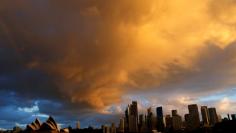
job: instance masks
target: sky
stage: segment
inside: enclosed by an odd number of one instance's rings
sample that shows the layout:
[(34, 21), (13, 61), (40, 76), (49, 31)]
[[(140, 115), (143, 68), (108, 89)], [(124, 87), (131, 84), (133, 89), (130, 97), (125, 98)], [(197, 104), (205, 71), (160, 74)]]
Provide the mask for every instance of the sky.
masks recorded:
[(133, 100), (137, 100), (140, 112), (145, 113), (146, 108), (151, 107), (163, 106), (166, 115), (173, 109), (177, 109), (180, 115), (187, 113), (187, 105), (194, 103), (211, 107), (216, 107), (219, 114), (235, 113), (236, 105), (236, 0), (230, 0), (131, 0), (71, 0), (66, 2), (62, 0), (27, 0), (7, 1), (0, 1), (0, 125), (0, 129), (9, 129), (15, 126), (24, 127), (37, 117), (44, 122), (50, 114), (63, 127), (70, 126), (74, 127), (76, 122), (80, 121), (82, 128), (90, 125), (98, 127), (103, 124), (108, 124), (112, 122), (118, 122), (120, 117), (123, 117), (126, 106)]

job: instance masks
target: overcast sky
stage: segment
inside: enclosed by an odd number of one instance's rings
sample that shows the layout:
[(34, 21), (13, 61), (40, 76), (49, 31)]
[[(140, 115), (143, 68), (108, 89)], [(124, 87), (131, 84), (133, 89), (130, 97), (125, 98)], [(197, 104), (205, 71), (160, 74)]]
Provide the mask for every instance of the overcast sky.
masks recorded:
[(24, 126), (32, 121), (37, 117), (43, 121), (51, 114), (62, 127), (70, 125), (75, 126), (76, 121), (80, 121), (83, 128), (89, 125), (99, 126), (107, 123), (118, 122), (123, 115), (125, 107), (133, 100), (138, 100), (140, 112), (145, 112), (147, 107), (163, 106), (166, 114), (170, 113), (170, 109), (178, 109), (181, 115), (187, 112), (187, 104), (196, 103), (200, 106), (205, 105), (212, 107), (216, 107), (218, 114), (235, 113), (236, 107), (236, 11), (236, 0), (148, 0), (71, 0), (66, 2), (62, 0), (18, 1), (0, 1), (0, 115), (0, 128), (7, 129), (16, 126)]

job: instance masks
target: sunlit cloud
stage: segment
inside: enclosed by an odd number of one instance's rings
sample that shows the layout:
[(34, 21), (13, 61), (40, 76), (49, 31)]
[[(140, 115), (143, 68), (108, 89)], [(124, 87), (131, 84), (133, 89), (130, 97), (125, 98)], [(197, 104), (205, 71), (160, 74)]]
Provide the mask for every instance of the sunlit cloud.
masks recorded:
[[(36, 113), (34, 117), (45, 117), (52, 113), (57, 116), (69, 114), (71, 118), (76, 117), (75, 113), (81, 113), (80, 118), (85, 120), (85, 116), (96, 115), (108, 116), (121, 114), (126, 106), (133, 100), (138, 100), (140, 112), (145, 112), (147, 107), (165, 106), (165, 112), (175, 108), (183, 110), (190, 103), (206, 104), (219, 107), (219, 112), (223, 113), (229, 111), (228, 106), (235, 103), (233, 98), (228, 95), (228, 91), (235, 92), (236, 80), (236, 54), (236, 23), (236, 3), (232, 0), (206, 0), (202, 1), (196, 0), (180, 0), (176, 1), (164, 0), (151, 0), (147, 1), (139, 0), (121, 0), (117, 1), (103, 0), (99, 1), (93, 0), (73, 0), (65, 3), (60, 0), (56, 2), (48, 1), (0, 2), (0, 74), (0, 93), (5, 94), (9, 91), (15, 94), (8, 95), (10, 100), (2, 99), (15, 105), (11, 110), (15, 109), (19, 112), (27, 114)], [(44, 99), (44, 101), (31, 105), (35, 99)], [(0, 106), (7, 110), (5, 103), (0, 102)], [(26, 101), (25, 105), (16, 101), (19, 99)], [(49, 105), (54, 107), (49, 112)]]
[(224, 98), (220, 101), (220, 106), (219, 107), (221, 108), (218, 108), (222, 111), (226, 111), (230, 106), (230, 102), (228, 98), (226, 97)]
[(23, 107), (18, 107), (18, 111), (23, 111), (27, 113), (31, 113), (38, 112), (39, 111), (39, 107), (36, 105), (35, 105), (31, 107), (25, 107), (21, 108)]
[(34, 114), (31, 116), (38, 118), (36, 117), (48, 118), (49, 116), (50, 115), (39, 113), (38, 114)]

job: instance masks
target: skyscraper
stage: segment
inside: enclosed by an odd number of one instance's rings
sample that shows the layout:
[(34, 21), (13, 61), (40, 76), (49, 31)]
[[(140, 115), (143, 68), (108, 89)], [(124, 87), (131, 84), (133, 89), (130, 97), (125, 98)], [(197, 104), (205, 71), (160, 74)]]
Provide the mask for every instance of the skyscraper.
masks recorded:
[(162, 107), (158, 107), (156, 108), (157, 122), (157, 130), (162, 132), (163, 130), (164, 132), (164, 126), (163, 115), (163, 111)]
[(157, 120), (155, 116), (154, 116), (152, 112), (152, 108), (151, 107), (147, 109), (147, 127), (149, 131), (156, 130)]
[(166, 115), (165, 120), (166, 124), (166, 128), (171, 128), (172, 126), (172, 117), (170, 115)]
[(144, 118), (143, 114), (140, 114), (139, 117), (139, 125), (141, 125), (141, 127), (144, 123)]
[(139, 117), (138, 127), (138, 131), (141, 132), (143, 128), (145, 123), (144, 122), (144, 118), (143, 114), (140, 114)]
[(125, 127), (124, 128), (125, 132), (128, 132), (129, 130), (129, 104), (125, 111), (125, 117), (124, 121), (125, 123)]
[(172, 116), (176, 116), (177, 114), (177, 110), (172, 110), (171, 113), (172, 111)]
[(79, 129), (80, 129), (80, 122), (78, 121), (76, 125), (76, 128)]
[(120, 120), (119, 127), (119, 131), (120, 133), (124, 133), (124, 129), (125, 125), (124, 118), (121, 118)]
[(155, 116), (154, 115), (151, 117), (152, 121), (152, 130), (156, 130), (157, 128), (157, 120)]
[(137, 120), (136, 116), (132, 115), (130, 115), (129, 118), (129, 132), (133, 132), (131, 133), (137, 132)]
[(213, 126), (218, 122), (218, 117), (216, 112), (216, 108), (209, 108), (208, 110), (209, 112), (209, 117), (210, 115), (209, 119), (210, 117), (209, 121), (210, 119), (210, 125)]
[(116, 127), (114, 123), (112, 123), (110, 129), (110, 133), (116, 133)]
[(198, 108), (197, 104), (190, 104), (192, 105), (188, 105), (189, 115), (190, 122), (189, 120), (190, 124), (189, 122), (190, 126), (190, 129), (195, 129), (200, 127), (200, 121)]
[(191, 123), (190, 114), (186, 114), (184, 115), (185, 121), (185, 127), (187, 130), (191, 130)]
[(177, 110), (172, 110), (172, 126), (174, 130), (180, 130), (182, 127), (182, 119), (180, 115), (178, 115)]
[(203, 125), (205, 126), (209, 126), (209, 114), (207, 106), (201, 106), (201, 110)]
[(128, 125), (129, 132), (137, 132), (138, 130), (138, 112), (137, 101), (133, 101), (132, 103), (128, 108), (129, 112), (128, 110), (128, 121), (129, 127)]
[(106, 125), (102, 125), (102, 127), (103, 133), (110, 133), (110, 127)]
[(130, 106), (130, 115), (134, 115), (134, 116), (138, 117), (138, 112), (137, 101), (132, 101), (132, 104)]
[(150, 132), (153, 128), (153, 114), (151, 108), (151, 107), (147, 109), (147, 127)]
[(156, 113), (158, 117), (163, 117), (163, 110), (161, 106), (156, 108)]

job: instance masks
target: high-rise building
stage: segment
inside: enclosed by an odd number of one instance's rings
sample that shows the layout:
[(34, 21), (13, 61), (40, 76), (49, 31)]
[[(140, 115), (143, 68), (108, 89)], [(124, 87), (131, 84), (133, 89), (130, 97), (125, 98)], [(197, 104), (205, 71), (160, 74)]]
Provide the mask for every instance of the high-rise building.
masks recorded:
[(138, 112), (137, 101), (132, 101), (132, 104), (130, 106), (130, 113), (129, 111), (130, 115), (132, 115), (139, 117), (138, 116)]
[(138, 131), (141, 132), (145, 124), (144, 122), (144, 118), (143, 114), (140, 114), (139, 117), (138, 127)]
[(147, 109), (147, 127), (149, 131), (156, 130), (157, 120), (155, 116), (154, 116), (152, 112), (152, 108), (151, 107)]
[(177, 110), (172, 110), (171, 113), (172, 111), (172, 116), (178, 115), (177, 114)]
[(132, 115), (130, 115), (129, 118), (129, 132), (137, 132), (137, 120), (136, 116)]
[(163, 110), (161, 106), (159, 107), (157, 107), (156, 110), (157, 117), (163, 117)]
[(121, 118), (120, 120), (119, 127), (119, 131), (120, 133), (124, 133), (125, 129), (125, 123), (124, 118)]
[(139, 117), (139, 123), (138, 123), (141, 127), (144, 123), (144, 118), (143, 114), (140, 114)]
[(164, 130), (164, 123), (163, 119), (164, 121), (163, 116), (163, 111), (162, 107), (158, 107), (156, 108), (157, 122), (157, 130), (161, 132), (165, 131)]
[[(139, 117), (139, 122), (141, 122), (142, 123), (142, 125), (139, 131), (142, 133), (142, 132), (148, 132), (148, 127), (147, 127), (148, 126), (148, 117), (147, 117), (147, 114), (144, 115), (140, 115), (140, 117)], [(142, 117), (144, 117), (142, 118)], [(142, 121), (142, 122), (141, 121)], [(140, 124), (140, 123), (139, 124)]]
[(210, 108), (208, 109), (209, 115), (210, 120), (209, 118), (210, 121), (210, 125), (213, 126), (218, 122), (218, 117), (216, 112), (216, 108)]
[(201, 106), (201, 110), (203, 125), (205, 126), (209, 126), (209, 114), (207, 106)]
[(102, 125), (102, 127), (103, 133), (110, 133), (110, 127), (106, 125)]
[(114, 123), (112, 123), (110, 129), (110, 133), (116, 133), (116, 127)]
[(151, 119), (152, 119), (152, 130), (156, 130), (157, 128), (157, 120), (155, 116), (153, 115)]
[(172, 128), (172, 117), (170, 115), (166, 115), (165, 119), (166, 127), (166, 128), (170, 129), (168, 128)]
[(182, 119), (180, 115), (178, 115), (177, 110), (172, 110), (172, 126), (174, 130), (180, 130), (182, 127)]
[(151, 107), (147, 109), (147, 127), (150, 132), (153, 128), (152, 125), (153, 127), (153, 117), (152, 108)]
[(125, 116), (124, 123), (125, 121), (125, 126), (124, 129), (125, 127), (125, 132), (128, 132), (129, 130), (129, 104), (125, 111)]
[(77, 121), (76, 126), (77, 129), (80, 129), (80, 123), (81, 122)]
[(197, 104), (190, 104), (192, 105), (188, 105), (189, 115), (190, 122), (189, 120), (190, 124), (189, 122), (190, 126), (190, 130), (195, 129), (200, 127), (200, 121), (198, 108)]
[(138, 130), (138, 112), (137, 101), (133, 101), (131, 105), (129, 106), (128, 107), (126, 111), (126, 115), (128, 119), (127, 118), (128, 126), (128, 131), (131, 132), (137, 132)]
[(187, 130), (191, 130), (191, 123), (190, 114), (186, 114), (184, 115), (185, 121), (185, 127)]

